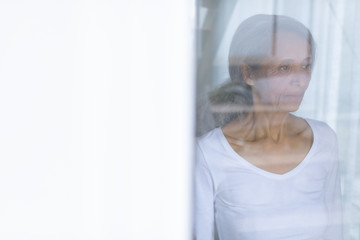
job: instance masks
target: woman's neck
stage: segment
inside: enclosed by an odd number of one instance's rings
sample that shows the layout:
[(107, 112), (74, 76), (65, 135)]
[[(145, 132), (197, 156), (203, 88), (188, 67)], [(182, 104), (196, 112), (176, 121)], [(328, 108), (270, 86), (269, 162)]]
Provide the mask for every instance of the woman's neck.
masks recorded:
[(275, 113), (273, 112), (254, 112), (252, 115), (252, 121), (254, 122), (253, 126), (253, 130), (256, 138), (267, 138), (271, 140), (275, 143), (279, 143), (283, 139), (287, 129), (288, 124), (288, 120), (290, 116), (290, 114), (286, 112)]
[(263, 139), (267, 139), (271, 140), (275, 143), (279, 143), (287, 134), (289, 124), (289, 120), (294, 117), (294, 116), (287, 112), (266, 112), (252, 111), (243, 119), (236, 120), (223, 127), (224, 132), (232, 133), (231, 136), (248, 141), (257, 141)]

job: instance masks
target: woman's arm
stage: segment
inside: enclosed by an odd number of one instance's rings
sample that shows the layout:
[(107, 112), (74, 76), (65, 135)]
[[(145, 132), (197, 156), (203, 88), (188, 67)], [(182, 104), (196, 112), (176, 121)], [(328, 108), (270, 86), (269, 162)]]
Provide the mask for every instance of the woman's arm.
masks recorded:
[(197, 145), (196, 153), (195, 172), (194, 171), (195, 177), (195, 205), (194, 210), (195, 226), (194, 232), (195, 236), (195, 240), (214, 240), (214, 218), (213, 181), (208, 167), (201, 148)]

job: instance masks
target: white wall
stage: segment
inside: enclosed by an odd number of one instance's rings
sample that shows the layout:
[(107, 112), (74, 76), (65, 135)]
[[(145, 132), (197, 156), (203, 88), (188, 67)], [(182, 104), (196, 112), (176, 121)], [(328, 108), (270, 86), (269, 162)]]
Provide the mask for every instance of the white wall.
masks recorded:
[(74, 0), (0, 0), (0, 219), (0, 239), (47, 239), (157, 239), (188, 239), (190, 232), (190, 164), (192, 155), (193, 111), (193, 56), (194, 0), (169, 1), (163, 0), (148, 1)]

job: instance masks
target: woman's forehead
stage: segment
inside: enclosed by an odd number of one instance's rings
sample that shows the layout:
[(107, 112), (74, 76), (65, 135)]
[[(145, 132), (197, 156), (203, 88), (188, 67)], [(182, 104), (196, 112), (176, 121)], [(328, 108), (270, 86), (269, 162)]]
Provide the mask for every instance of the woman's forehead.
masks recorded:
[(306, 38), (297, 34), (297, 33), (281, 31), (275, 34), (272, 40), (267, 47), (268, 49), (268, 56), (265, 57), (265, 59), (272, 60), (278, 59), (280, 61), (284, 61), (282, 60), (301, 62), (307, 60), (311, 60), (311, 46)]

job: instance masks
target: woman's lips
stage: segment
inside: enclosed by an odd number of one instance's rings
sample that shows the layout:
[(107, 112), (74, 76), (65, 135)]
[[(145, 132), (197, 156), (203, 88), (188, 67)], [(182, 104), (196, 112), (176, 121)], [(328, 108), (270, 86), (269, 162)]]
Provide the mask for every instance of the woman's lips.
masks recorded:
[(302, 101), (303, 95), (304, 94), (287, 94), (289, 95), (285, 95), (285, 100), (291, 102), (295, 102)]

